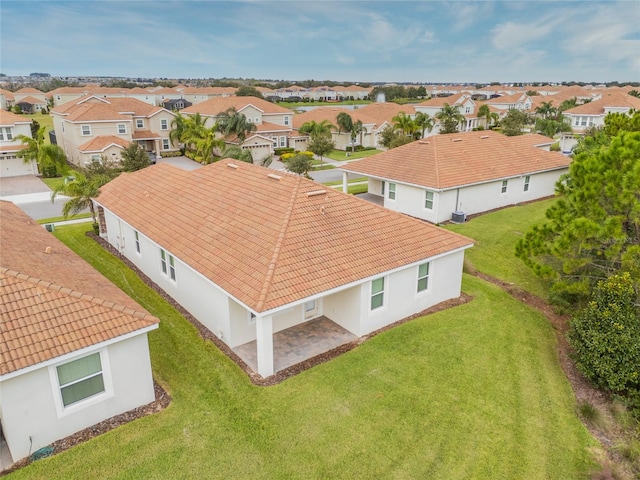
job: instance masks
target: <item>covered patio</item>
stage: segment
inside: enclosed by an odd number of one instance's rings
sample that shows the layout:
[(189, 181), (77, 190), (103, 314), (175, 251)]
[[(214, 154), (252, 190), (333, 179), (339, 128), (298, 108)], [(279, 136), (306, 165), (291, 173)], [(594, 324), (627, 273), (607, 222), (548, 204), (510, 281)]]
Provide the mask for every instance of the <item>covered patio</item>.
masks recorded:
[[(345, 344), (357, 339), (358, 337), (340, 326), (325, 316), (322, 316), (280, 331), (273, 334), (273, 359), (274, 373)], [(257, 351), (257, 341), (252, 341), (232, 349), (253, 371), (258, 372)]]

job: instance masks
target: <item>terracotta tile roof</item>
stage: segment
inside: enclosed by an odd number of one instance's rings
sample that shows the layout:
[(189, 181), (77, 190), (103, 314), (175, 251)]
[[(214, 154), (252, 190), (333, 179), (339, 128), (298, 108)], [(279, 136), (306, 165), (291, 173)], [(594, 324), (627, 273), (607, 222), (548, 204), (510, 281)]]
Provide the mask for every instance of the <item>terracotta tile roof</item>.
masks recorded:
[(45, 93), (41, 91), (31, 87), (24, 87), (14, 92), (14, 93), (21, 94), (38, 94), (42, 95)]
[(357, 173), (435, 189), (446, 189), (549, 170), (567, 168), (571, 160), (558, 152), (545, 151), (521, 140), (517, 140), (492, 131), (479, 131), (444, 135), (436, 135), (360, 160), (351, 162), (341, 169), (350, 172)]
[(604, 93), (601, 99), (592, 101), (565, 111), (564, 114), (600, 115), (604, 114), (606, 108), (610, 108), (614, 107), (640, 110), (640, 99), (630, 95), (619, 92), (610, 92), (608, 93)]
[(392, 123), (392, 118), (399, 114), (401, 112), (411, 116), (415, 115), (416, 111), (413, 105), (399, 105), (392, 102), (376, 102), (361, 107), (353, 111), (352, 117), (356, 120), (360, 119), (364, 123), (374, 123), (379, 126), (386, 121), (387, 122)]
[(40, 104), (46, 104), (46, 101), (36, 98), (32, 96), (28, 96), (23, 98), (18, 102), (21, 103), (29, 103), (33, 105)]
[(85, 153), (94, 152), (103, 152), (109, 147), (113, 145), (123, 148), (127, 147), (130, 143), (129, 141), (113, 135), (107, 136), (99, 136), (95, 137), (81, 145), (77, 147), (78, 150)]
[(324, 120), (328, 120), (331, 124), (336, 125), (336, 118), (339, 113), (345, 113), (350, 114), (354, 113), (350, 110), (342, 107), (319, 107), (302, 113), (295, 114), (293, 117), (293, 128), (298, 129), (305, 123), (313, 121), (319, 123)]
[(28, 145), (24, 144), (19, 144), (17, 145), (12, 145), (0, 146), (0, 152), (16, 152), (23, 149), (28, 147)]
[(3, 109), (0, 109), (0, 125), (5, 126), (9, 126), (14, 125), (20, 123), (32, 123), (32, 120), (26, 117), (7, 111)]
[(554, 143), (555, 140), (553, 139), (537, 133), (531, 133), (529, 134), (521, 135), (510, 137), (513, 144), (520, 144), (533, 146), (548, 145)]
[(263, 312), (399, 267), (456, 249), (471, 246), (471, 240), (427, 223), (381, 207), (297, 176), (227, 159), (190, 172), (165, 164), (158, 164), (137, 172), (123, 174), (103, 187), (97, 202), (121, 218), (255, 311)]
[(483, 102), (488, 105), (503, 104), (515, 104), (525, 100), (525, 98), (523, 98), (526, 94), (522, 92), (518, 92), (510, 95), (506, 95), (499, 97), (492, 98)]
[(0, 263), (0, 376), (58, 357), (77, 350), (155, 325), (160, 321), (152, 316), (64, 245), (10, 202), (0, 201), (0, 213), (2, 220), (0, 235), (2, 252)]
[(293, 114), (292, 110), (280, 106), (262, 99), (255, 97), (241, 97), (231, 96), (229, 97), (213, 98), (203, 102), (195, 104), (180, 111), (182, 113), (199, 113), (203, 115), (216, 116), (230, 108), (233, 107), (238, 111), (250, 104), (261, 110), (265, 114), (281, 114), (286, 113)]
[(168, 110), (147, 103), (132, 97), (122, 98), (102, 98), (90, 96), (70, 101), (53, 109), (52, 113), (64, 115), (69, 115), (65, 118), (70, 121), (76, 121), (80, 116), (83, 121), (88, 121), (131, 119), (125, 115), (132, 115), (136, 117), (150, 117), (161, 111), (166, 111)]
[(132, 134), (132, 138), (135, 140), (139, 140), (154, 139), (161, 138), (159, 134), (154, 133), (148, 130), (135, 130)]
[(435, 97), (420, 103), (416, 106), (422, 106), (441, 107), (445, 104), (451, 105), (455, 105), (463, 103), (467, 99), (468, 95), (464, 93), (460, 93), (445, 97)]
[(110, 121), (122, 121), (131, 120), (131, 117), (121, 114), (114, 110), (112, 106), (98, 103), (85, 103), (70, 111), (65, 120), (72, 122)]
[(292, 128), (291, 126), (285, 126), (272, 123), (268, 122), (263, 122), (260, 124), (256, 124), (257, 132), (290, 132)]

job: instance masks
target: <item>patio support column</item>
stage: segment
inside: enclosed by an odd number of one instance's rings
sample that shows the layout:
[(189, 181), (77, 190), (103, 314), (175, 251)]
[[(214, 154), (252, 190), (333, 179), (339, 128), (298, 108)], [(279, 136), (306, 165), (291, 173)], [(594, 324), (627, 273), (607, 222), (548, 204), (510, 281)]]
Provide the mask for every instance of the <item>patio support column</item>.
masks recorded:
[(348, 173), (345, 171), (343, 171), (342, 176), (342, 190), (345, 194), (346, 193), (348, 192)]
[(274, 374), (273, 355), (273, 333), (272, 318), (271, 314), (266, 316), (257, 316), (256, 321), (257, 351), (257, 357), (258, 373), (263, 377), (267, 377)]
[(160, 144), (161, 140), (159, 139), (155, 139), (154, 142), (155, 152), (156, 158), (159, 158), (160, 156)]

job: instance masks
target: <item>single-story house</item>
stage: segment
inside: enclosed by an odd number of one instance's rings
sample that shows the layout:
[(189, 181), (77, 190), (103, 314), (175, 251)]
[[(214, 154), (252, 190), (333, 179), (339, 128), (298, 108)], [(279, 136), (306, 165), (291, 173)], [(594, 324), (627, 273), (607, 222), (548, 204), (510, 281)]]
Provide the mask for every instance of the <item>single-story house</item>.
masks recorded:
[(464, 252), (473, 242), (462, 236), (294, 175), (228, 159), (189, 172), (163, 163), (132, 173), (125, 173), (104, 186), (96, 200), (101, 235), (251, 366), (250, 356), (256, 359), (255, 371), (265, 378), (280, 369), (278, 355), (285, 350), (295, 349), (295, 337), (289, 345), (278, 344), (277, 333), (322, 321), (356, 338), (449, 299), (460, 296)]
[(527, 136), (508, 137), (494, 131), (475, 131), (471, 132), (432, 136), (361, 160), (351, 162), (343, 167), (343, 188), (346, 192), (349, 174), (368, 177), (368, 193), (380, 198), (386, 208), (403, 213), (435, 223), (440, 223), (453, 219), (458, 221), (466, 215), (480, 213), (553, 195), (555, 190), (555, 184), (562, 174), (567, 173), (570, 159), (558, 152), (544, 150), (545, 142), (537, 135), (531, 139)]
[(2, 219), (0, 269), (0, 429), (13, 461), (17, 461), (56, 441), (112, 417), (153, 401), (154, 389), (148, 348), (147, 333), (158, 327), (159, 320), (151, 315), (12, 203), (0, 200), (0, 215)]

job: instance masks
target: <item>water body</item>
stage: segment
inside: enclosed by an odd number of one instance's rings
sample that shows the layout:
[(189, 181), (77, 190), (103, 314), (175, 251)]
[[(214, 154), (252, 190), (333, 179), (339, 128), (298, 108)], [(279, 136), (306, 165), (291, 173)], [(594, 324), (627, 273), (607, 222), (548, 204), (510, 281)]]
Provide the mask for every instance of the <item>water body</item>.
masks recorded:
[[(332, 108), (331, 106), (325, 105), (321, 105), (317, 106), (303, 106), (293, 107), (293, 109), (303, 112), (305, 112), (313, 110), (317, 108), (329, 107)], [(342, 105), (336, 104), (335, 107), (343, 108), (346, 109), (350, 110), (354, 110), (358, 107), (361, 107), (365, 105)]]

